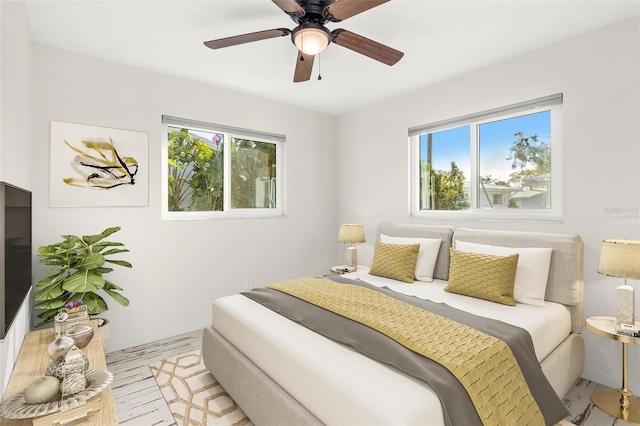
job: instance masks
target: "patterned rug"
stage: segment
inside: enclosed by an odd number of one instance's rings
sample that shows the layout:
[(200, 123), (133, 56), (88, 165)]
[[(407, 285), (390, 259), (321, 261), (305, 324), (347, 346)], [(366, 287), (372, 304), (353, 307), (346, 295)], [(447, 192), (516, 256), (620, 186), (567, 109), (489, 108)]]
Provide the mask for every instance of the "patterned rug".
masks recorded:
[(202, 354), (200, 350), (149, 364), (157, 382), (178, 426), (250, 426), (251, 422), (205, 367), (202, 360)]

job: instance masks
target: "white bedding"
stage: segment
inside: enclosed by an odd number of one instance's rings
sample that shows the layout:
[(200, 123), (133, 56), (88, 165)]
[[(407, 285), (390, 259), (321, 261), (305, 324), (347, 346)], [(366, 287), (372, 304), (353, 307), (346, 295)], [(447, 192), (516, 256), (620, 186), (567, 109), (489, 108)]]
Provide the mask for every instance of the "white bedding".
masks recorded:
[[(428, 385), (393, 368), (372, 360), (347, 347), (327, 339), (279, 315), (242, 295), (236, 295), (217, 299), (213, 305), (213, 327), (326, 425), (444, 425), (440, 401)], [(542, 359), (567, 337), (570, 331), (569, 311), (563, 305), (547, 302), (545, 308), (519, 304), (513, 307), (443, 292), (445, 282), (436, 280), (432, 283), (417, 282), (408, 284), (370, 275), (365, 272), (356, 272), (345, 276), (362, 279), (377, 286), (387, 286), (399, 292), (447, 304), (480, 315), (512, 323), (528, 330), (532, 336), (538, 360)]]

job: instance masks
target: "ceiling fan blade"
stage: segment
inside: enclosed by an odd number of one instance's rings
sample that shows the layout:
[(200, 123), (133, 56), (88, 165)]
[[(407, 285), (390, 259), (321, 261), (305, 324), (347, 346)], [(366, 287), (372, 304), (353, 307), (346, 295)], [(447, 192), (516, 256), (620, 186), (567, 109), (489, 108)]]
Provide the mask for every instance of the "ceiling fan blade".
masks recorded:
[(399, 61), (403, 57), (404, 53), (382, 44), (344, 29), (335, 29), (332, 33), (334, 43), (381, 62), (391, 66)]
[(272, 0), (279, 8), (289, 15), (293, 15), (301, 17), (305, 15), (306, 11), (294, 0)]
[(334, 22), (339, 22), (375, 7), (387, 2), (391, 0), (338, 0), (326, 7), (323, 12), (325, 19)]
[(298, 50), (296, 58), (296, 65), (293, 82), (299, 82), (308, 81), (311, 76), (315, 55), (308, 55)]
[(276, 37), (289, 35), (291, 31), (285, 28), (274, 29), (256, 32), (212, 40), (204, 42), (204, 45), (212, 49), (217, 49), (242, 44)]

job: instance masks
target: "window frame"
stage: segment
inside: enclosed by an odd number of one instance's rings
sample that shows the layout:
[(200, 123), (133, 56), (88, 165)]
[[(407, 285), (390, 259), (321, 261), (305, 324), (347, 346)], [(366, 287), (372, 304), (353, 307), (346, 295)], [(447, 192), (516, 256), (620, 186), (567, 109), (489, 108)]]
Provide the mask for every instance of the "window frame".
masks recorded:
[[(426, 125), (410, 128), (408, 132), (409, 154), (409, 215), (418, 218), (475, 220), (530, 221), (562, 222), (562, 105), (563, 95), (557, 94), (491, 110), (459, 117)], [(478, 207), (480, 158), (479, 151), (478, 127), (483, 124), (537, 113), (550, 110), (551, 130), (551, 208), (540, 209), (512, 208), (499, 209)], [(420, 210), (420, 135), (454, 128), (460, 126), (470, 126), (470, 132), (470, 192), (469, 196), (471, 207), (466, 210)]]
[[(235, 218), (240, 219), (281, 217), (285, 215), (284, 185), (285, 179), (285, 136), (193, 120), (162, 115), (162, 183), (161, 217), (165, 220), (183, 220), (224, 219)], [(224, 165), (223, 176), (223, 211), (168, 211), (168, 131), (169, 127), (185, 128), (196, 131), (212, 132), (224, 135), (223, 161)], [(276, 206), (272, 208), (231, 208), (231, 160), (232, 154), (231, 143), (232, 139), (244, 139), (259, 142), (276, 144)]]

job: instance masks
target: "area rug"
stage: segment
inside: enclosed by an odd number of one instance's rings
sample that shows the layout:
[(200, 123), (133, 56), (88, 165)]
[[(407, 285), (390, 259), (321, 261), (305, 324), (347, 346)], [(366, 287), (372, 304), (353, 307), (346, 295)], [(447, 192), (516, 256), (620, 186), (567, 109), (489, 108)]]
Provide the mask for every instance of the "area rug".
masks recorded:
[(202, 358), (202, 352), (198, 350), (153, 363), (149, 366), (178, 426), (248, 426), (252, 423), (205, 367)]

